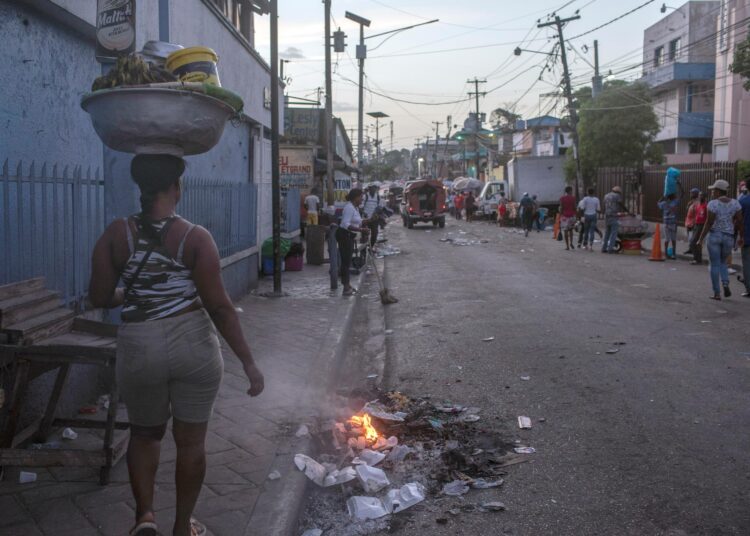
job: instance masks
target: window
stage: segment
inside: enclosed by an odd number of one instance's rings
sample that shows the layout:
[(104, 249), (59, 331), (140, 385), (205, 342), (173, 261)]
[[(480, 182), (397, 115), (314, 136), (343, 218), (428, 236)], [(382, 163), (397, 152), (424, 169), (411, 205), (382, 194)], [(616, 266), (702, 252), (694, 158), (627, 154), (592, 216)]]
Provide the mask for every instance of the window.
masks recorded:
[(254, 36), (252, 2), (245, 0), (210, 0), (235, 28), (252, 45), (254, 45)]
[(664, 48), (665, 47), (661, 46), (657, 48), (656, 47), (654, 54), (654, 66), (657, 67), (663, 65), (664, 61)]
[(678, 38), (673, 40), (669, 42), (669, 60), (674, 61), (680, 56), (681, 52), (681, 40), (682, 39)]

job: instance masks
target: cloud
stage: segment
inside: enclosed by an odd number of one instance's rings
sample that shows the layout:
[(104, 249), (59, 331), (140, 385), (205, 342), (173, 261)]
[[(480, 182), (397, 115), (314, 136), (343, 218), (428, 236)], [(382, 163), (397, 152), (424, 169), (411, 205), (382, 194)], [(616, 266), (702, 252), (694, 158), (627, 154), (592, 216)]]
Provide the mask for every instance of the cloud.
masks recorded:
[(305, 59), (305, 55), (301, 49), (293, 46), (290, 46), (280, 53), (280, 57), (284, 59)]
[(354, 104), (342, 102), (335, 102), (333, 108), (333, 110), (337, 112), (349, 112), (358, 110), (358, 105)]

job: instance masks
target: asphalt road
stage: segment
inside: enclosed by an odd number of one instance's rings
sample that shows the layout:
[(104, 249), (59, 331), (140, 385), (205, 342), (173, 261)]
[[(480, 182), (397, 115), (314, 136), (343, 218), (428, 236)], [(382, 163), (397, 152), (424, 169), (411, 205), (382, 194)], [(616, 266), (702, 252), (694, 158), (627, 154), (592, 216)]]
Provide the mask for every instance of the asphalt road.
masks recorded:
[[(487, 224), (450, 221), (444, 230), (425, 226), (406, 231), (395, 218), (389, 228), (390, 242), (404, 252), (387, 260), (389, 286), (401, 302), (387, 309), (385, 326), (395, 331), (386, 337), (385, 386), (410, 394), (482, 407), (482, 425), (495, 427), (509, 442), (517, 439), (538, 449), (531, 463), (514, 466), (496, 497), (508, 506), (502, 514), (467, 513), (453, 518), (430, 509), (418, 510), (408, 522), (392, 527), (394, 533), (442, 535), (750, 535), (750, 347), (748, 341), (750, 300), (740, 297), (741, 285), (734, 283), (735, 297), (718, 303), (706, 299), (711, 293), (707, 269), (683, 262), (651, 263), (643, 258), (568, 251), (548, 233), (524, 235)], [(531, 431), (518, 431), (516, 416), (529, 415), (535, 423)], [(439, 241), (447, 237), (489, 242), (464, 246)], [(435, 517), (449, 517), (447, 525), (436, 525)]]

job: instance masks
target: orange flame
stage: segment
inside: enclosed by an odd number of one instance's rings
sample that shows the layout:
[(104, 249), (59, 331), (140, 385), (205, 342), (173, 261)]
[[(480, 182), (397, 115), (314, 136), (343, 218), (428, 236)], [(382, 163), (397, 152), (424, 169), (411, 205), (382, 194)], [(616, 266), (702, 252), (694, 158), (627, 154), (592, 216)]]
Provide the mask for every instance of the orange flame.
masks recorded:
[(371, 419), (370, 415), (366, 414), (362, 416), (354, 416), (348, 421), (356, 426), (361, 427), (364, 431), (364, 436), (367, 441), (374, 442), (378, 439), (379, 435), (376, 429), (372, 426)]

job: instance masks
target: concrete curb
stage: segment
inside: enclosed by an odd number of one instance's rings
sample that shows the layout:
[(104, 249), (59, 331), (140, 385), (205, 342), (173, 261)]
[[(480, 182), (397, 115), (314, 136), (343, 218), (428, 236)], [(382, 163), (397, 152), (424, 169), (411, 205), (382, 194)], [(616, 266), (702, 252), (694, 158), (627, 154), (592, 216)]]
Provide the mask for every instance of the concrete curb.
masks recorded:
[[(266, 481), (263, 490), (259, 496), (250, 519), (242, 534), (246, 536), (295, 536), (309, 481), (303, 472), (297, 470), (293, 463), (293, 454), (302, 453), (314, 458), (318, 452), (312, 438), (301, 438), (291, 437), (279, 446), (270, 471), (278, 470), (282, 477), (275, 481)], [(360, 303), (360, 299), (352, 299), (345, 305), (344, 322), (340, 325), (332, 325), (328, 335), (335, 341), (331, 351), (322, 351), (318, 358), (318, 363), (330, 370), (335, 370), (345, 357), (345, 351), (351, 334), (355, 307)], [(359, 276), (358, 288), (361, 283), (366, 270), (362, 270)]]

